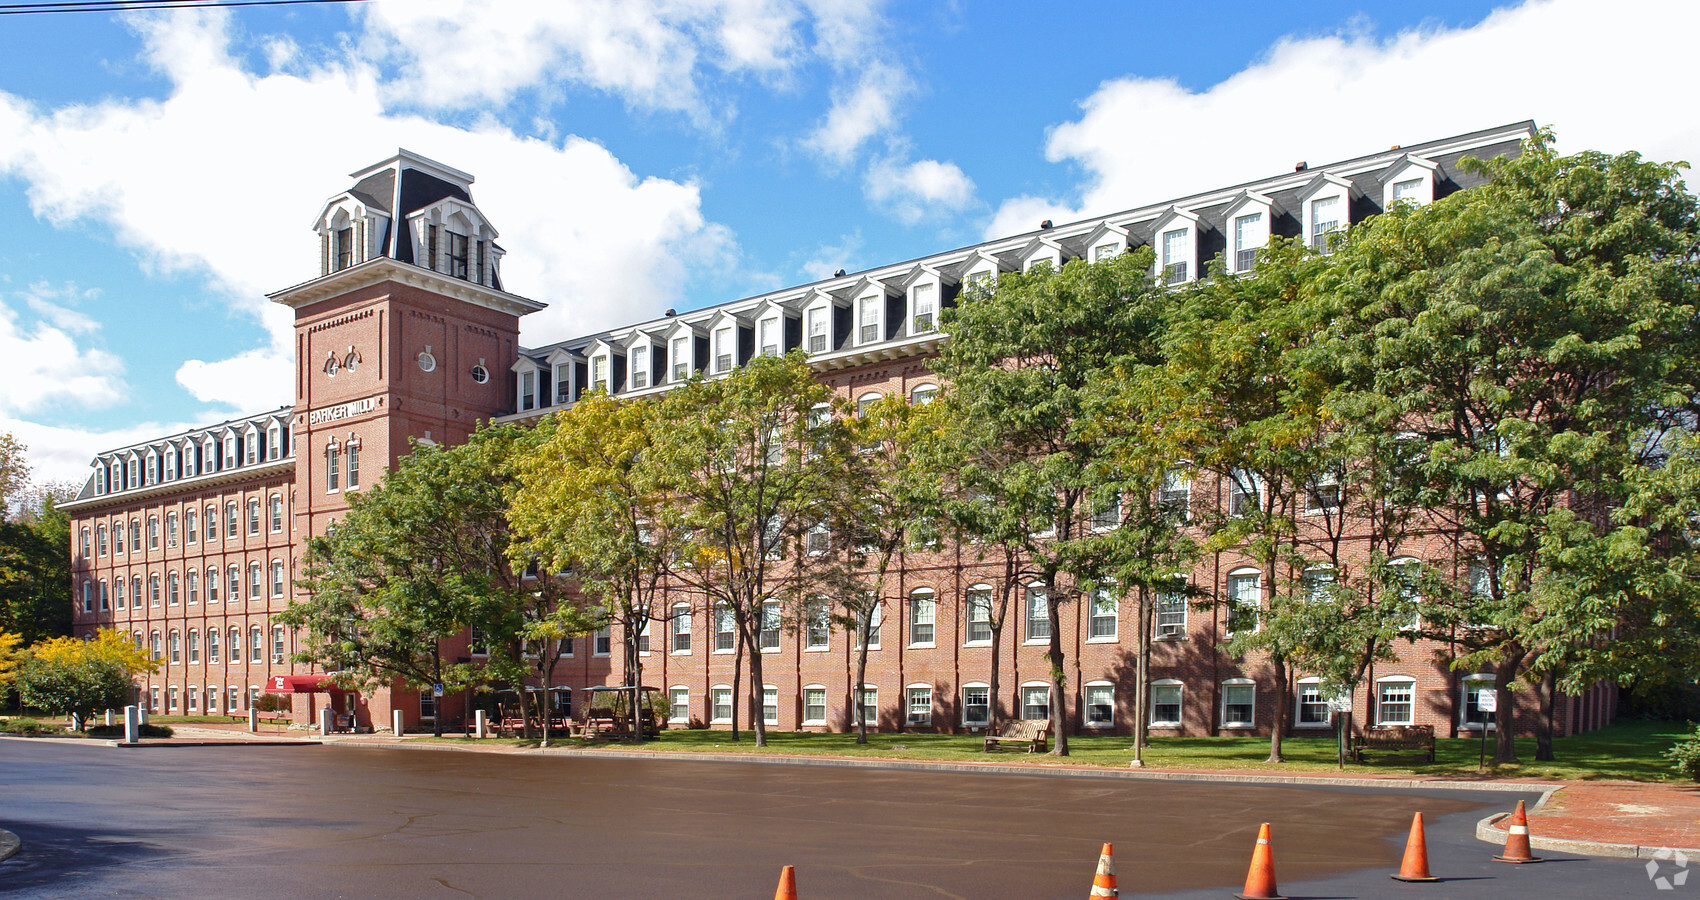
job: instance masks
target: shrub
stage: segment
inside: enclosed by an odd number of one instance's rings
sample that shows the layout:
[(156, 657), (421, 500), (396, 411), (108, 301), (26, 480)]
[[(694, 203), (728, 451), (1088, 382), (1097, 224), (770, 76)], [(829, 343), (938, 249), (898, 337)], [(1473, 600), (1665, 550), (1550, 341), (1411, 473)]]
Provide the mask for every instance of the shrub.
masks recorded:
[[(88, 737), (122, 739), (124, 735), (124, 727), (121, 723), (110, 726), (104, 725), (89, 726), (86, 730)], [(173, 730), (168, 726), (149, 723), (140, 726), (140, 735), (144, 737), (167, 738), (173, 736)]]
[(20, 718), (8, 721), (1, 730), (5, 730), (17, 734), (29, 736), (36, 736), (48, 734), (60, 734), (65, 732), (64, 726), (54, 723), (45, 723), (32, 718)]
[(1674, 745), (1664, 753), (1665, 758), (1670, 759), (1674, 770), (1695, 781), (1700, 782), (1700, 727), (1696, 727), (1693, 734), (1686, 739)]

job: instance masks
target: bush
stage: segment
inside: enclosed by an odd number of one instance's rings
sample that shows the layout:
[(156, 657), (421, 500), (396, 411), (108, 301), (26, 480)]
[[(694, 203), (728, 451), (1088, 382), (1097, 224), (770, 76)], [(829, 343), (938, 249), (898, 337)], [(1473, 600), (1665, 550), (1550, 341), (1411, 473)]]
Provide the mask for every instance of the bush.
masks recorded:
[[(124, 735), (124, 727), (121, 723), (110, 726), (104, 725), (89, 726), (85, 731), (89, 737), (122, 739)], [(173, 736), (173, 730), (168, 726), (149, 723), (140, 726), (140, 737), (167, 738)]]
[(1695, 781), (1700, 782), (1700, 727), (1696, 727), (1693, 734), (1685, 740), (1674, 745), (1663, 754), (1673, 762), (1672, 769)]
[(32, 718), (20, 718), (8, 721), (0, 729), (25, 736), (35, 736), (51, 734), (61, 734), (65, 732), (65, 727), (55, 723), (45, 723)]

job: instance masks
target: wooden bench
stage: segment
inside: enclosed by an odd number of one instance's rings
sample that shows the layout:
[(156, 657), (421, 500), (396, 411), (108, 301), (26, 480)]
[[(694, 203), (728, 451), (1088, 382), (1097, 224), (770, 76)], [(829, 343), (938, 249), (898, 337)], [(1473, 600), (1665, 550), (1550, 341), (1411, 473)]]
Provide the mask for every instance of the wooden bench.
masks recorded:
[(1370, 728), (1361, 733), (1354, 742), (1352, 751), (1355, 762), (1364, 763), (1366, 755), (1373, 753), (1397, 754), (1402, 753), (1422, 753), (1430, 764), (1434, 762), (1436, 744), (1433, 725), (1392, 725)]
[(984, 739), (984, 750), (989, 752), (1005, 743), (1017, 743), (1026, 744), (1026, 750), (1030, 753), (1047, 751), (1050, 722), (1041, 720), (1015, 720), (1004, 723), (995, 733), (987, 734)]

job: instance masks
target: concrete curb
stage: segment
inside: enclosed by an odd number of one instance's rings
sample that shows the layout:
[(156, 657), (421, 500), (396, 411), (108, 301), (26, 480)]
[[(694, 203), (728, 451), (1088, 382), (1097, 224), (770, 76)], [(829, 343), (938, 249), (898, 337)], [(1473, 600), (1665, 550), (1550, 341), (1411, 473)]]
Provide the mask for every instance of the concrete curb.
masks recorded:
[(1336, 787), (1380, 788), (1394, 790), (1437, 790), (1519, 792), (1542, 790), (1549, 794), (1562, 786), (1549, 783), (1431, 781), (1415, 779), (1384, 779), (1143, 771), (1096, 767), (1032, 766), (799, 756), (663, 752), (632, 750), (555, 748), (502, 749), (390, 740), (386, 741), (330, 741), (340, 747), (380, 749), (443, 750), (454, 752), (489, 752), (612, 759), (677, 760), (929, 772), (1095, 778), (1168, 782), (1189, 782)]
[[(1607, 842), (1550, 838), (1530, 834), (1530, 848), (1599, 857), (1638, 859), (1668, 859), (1677, 852), (1691, 858), (1700, 858), (1700, 848), (1677, 848)], [(1498, 822), (1509, 817), (1512, 812), (1493, 813), (1477, 822), (1476, 837), (1483, 842), (1500, 845), (1505, 841), (1506, 833), (1493, 827)], [(1544, 795), (1537, 808), (1547, 800)]]
[(324, 742), (315, 740), (217, 740), (177, 741), (170, 739), (156, 739), (150, 742), (146, 740), (133, 744), (118, 740), (102, 742), (109, 746), (124, 748), (155, 748), (200, 747), (263, 746), (267, 747), (288, 746), (320, 746)]
[(14, 833), (8, 830), (0, 829), (0, 863), (15, 855), (20, 851), (22, 846), (21, 839)]

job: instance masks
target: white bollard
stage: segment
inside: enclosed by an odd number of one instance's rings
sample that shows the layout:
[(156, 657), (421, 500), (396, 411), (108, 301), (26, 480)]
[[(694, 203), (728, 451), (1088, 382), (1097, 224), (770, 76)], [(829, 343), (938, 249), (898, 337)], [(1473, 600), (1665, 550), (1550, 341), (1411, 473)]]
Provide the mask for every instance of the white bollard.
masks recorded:
[(488, 737), (486, 714), (484, 710), (477, 710), (475, 713), (475, 737), (482, 739)]
[(333, 730), (333, 721), (334, 713), (328, 706), (321, 709), (319, 713), (319, 732), (321, 737), (328, 736)]
[(138, 705), (139, 719), (140, 726), (146, 726), (149, 721), (149, 714), (150, 710), (147, 705)]
[(138, 706), (132, 705), (124, 707), (125, 724), (125, 736), (123, 740), (127, 743), (134, 744), (139, 742), (141, 719)]
[(248, 730), (252, 733), (258, 731), (258, 709), (250, 708), (247, 713), (248, 723)]
[(395, 736), (400, 737), (403, 735), (403, 715), (401, 710), (392, 710), (392, 729)]
[(78, 732), (82, 730), (82, 722), (80, 714), (72, 713), (69, 717), (69, 726), (71, 731)]
[(109, 727), (114, 724), (114, 712), (111, 708), (104, 711), (104, 724)]

